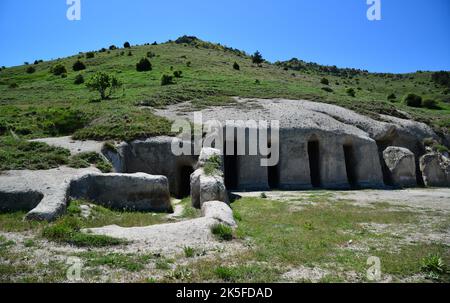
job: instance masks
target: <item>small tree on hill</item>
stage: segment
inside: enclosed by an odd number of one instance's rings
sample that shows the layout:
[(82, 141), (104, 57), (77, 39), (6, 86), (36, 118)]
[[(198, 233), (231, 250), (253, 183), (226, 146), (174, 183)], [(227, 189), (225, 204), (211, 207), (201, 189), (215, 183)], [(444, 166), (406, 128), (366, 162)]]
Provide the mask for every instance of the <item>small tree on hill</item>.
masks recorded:
[(82, 61), (78, 60), (73, 64), (73, 70), (76, 71), (80, 71), (86, 69), (86, 67), (84, 63)]
[(86, 84), (86, 87), (94, 91), (98, 91), (102, 100), (109, 98), (113, 94), (115, 90), (122, 86), (120, 82), (115, 76), (102, 72), (97, 72), (90, 78)]
[(240, 70), (240, 67), (238, 63), (236, 62), (234, 62), (233, 67), (233, 69), (238, 70)]
[(131, 46), (129, 42), (125, 42), (124, 44), (124, 48), (130, 48)]
[(252, 61), (254, 64), (258, 64), (258, 65), (263, 63), (264, 61), (264, 60), (261, 53), (258, 51), (256, 51), (252, 56)]
[(151, 71), (152, 69), (152, 65), (150, 61), (146, 58), (142, 58), (136, 65), (136, 69), (138, 72)]

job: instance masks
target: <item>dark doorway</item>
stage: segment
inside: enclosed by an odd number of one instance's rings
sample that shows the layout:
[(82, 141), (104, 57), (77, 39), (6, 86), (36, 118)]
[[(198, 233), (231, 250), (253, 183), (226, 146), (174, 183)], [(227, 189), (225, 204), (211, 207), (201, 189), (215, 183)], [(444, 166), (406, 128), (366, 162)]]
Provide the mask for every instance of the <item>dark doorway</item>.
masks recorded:
[[(237, 146), (235, 142), (231, 142), (231, 143), (226, 142), (224, 148), (224, 152), (225, 156), (224, 159), (225, 181), (225, 185), (228, 190), (236, 190), (238, 186), (238, 165)], [(227, 144), (233, 144), (234, 148), (233, 147), (234, 151), (232, 155), (227, 154)]]
[(356, 161), (354, 157), (354, 155), (353, 146), (349, 144), (343, 146), (344, 152), (346, 169), (347, 177), (348, 182), (351, 187), (356, 187), (357, 185), (356, 165)]
[[(279, 166), (278, 164), (274, 166), (268, 166), (268, 182), (270, 189), (278, 189), (279, 187)], [(271, 148), (271, 144), (269, 142), (268, 146), (269, 150)], [(270, 159), (272, 155), (270, 153), (267, 158)]]
[(176, 198), (184, 198), (190, 195), (190, 177), (191, 175), (194, 171), (192, 167), (190, 166), (180, 166), (178, 172), (178, 197)]
[(319, 141), (313, 140), (315, 141), (309, 141), (308, 144), (308, 152), (309, 162), (310, 172), (311, 182), (312, 186), (316, 188), (321, 186), (320, 167), (320, 156)]

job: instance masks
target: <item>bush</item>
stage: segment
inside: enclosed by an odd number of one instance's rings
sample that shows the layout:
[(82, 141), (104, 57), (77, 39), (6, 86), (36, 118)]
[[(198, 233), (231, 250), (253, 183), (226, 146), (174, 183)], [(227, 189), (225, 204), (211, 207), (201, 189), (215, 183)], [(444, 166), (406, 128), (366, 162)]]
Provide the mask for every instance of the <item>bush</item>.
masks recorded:
[(53, 108), (46, 110), (43, 114), (43, 121), (40, 127), (45, 130), (46, 133), (53, 136), (62, 135), (69, 135), (85, 126), (87, 120), (85, 116), (82, 112), (65, 108), (57, 109)]
[(174, 71), (173, 74), (175, 78), (181, 78), (182, 76), (182, 71)]
[(332, 93), (333, 91), (333, 89), (329, 87), (322, 87), (322, 90), (327, 91), (325, 92)]
[(236, 62), (234, 62), (233, 67), (234, 70), (240, 70), (240, 67), (238, 63)]
[(440, 85), (445, 86), (450, 86), (450, 72), (446, 71), (439, 71), (441, 72), (437, 72), (433, 73), (431, 77), (434, 82)]
[(10, 83), (8, 87), (12, 89), (18, 88), (20, 86), (15, 82), (11, 82), (13, 83)]
[(130, 50), (127, 55), (128, 56), (133, 56), (133, 54), (131, 50)]
[(326, 78), (322, 78), (320, 82), (321, 84), (325, 85), (329, 85), (329, 80)]
[(81, 84), (83, 84), (85, 81), (83, 75), (79, 74), (75, 77), (74, 84), (78, 85)]
[(32, 66), (28, 66), (26, 70), (26, 73), (31, 74), (35, 72), (37, 70)]
[(156, 56), (156, 54), (150, 51), (147, 52), (147, 57), (150, 58), (152, 58)]
[(439, 109), (438, 102), (434, 100), (430, 99), (425, 99), (422, 104), (423, 106), (424, 107), (430, 109)]
[(56, 76), (61, 76), (59, 75), (67, 74), (67, 71), (64, 65), (60, 64), (56, 64), (51, 68), (51, 72)]
[(264, 61), (264, 60), (261, 53), (258, 51), (257, 51), (251, 56), (253, 64), (258, 64), (258, 65), (263, 63)]
[(356, 93), (354, 89), (353, 88), (350, 88), (346, 89), (347, 96), (348, 95), (352, 97), (355, 97), (356, 95)]
[(129, 42), (125, 42), (123, 46), (125, 47), (123, 48), (130, 48), (131, 46)]
[(428, 273), (430, 275), (434, 278), (439, 278), (440, 275), (445, 274), (446, 274), (447, 270), (445, 262), (442, 259), (439, 255), (429, 254), (431, 255), (429, 255), (422, 259), (422, 263), (421, 268), (422, 272)]
[(121, 82), (114, 76), (103, 72), (98, 72), (90, 78), (85, 86), (91, 90), (98, 91), (102, 100), (109, 98), (115, 91), (117, 89), (122, 86)]
[(110, 45), (112, 46), (109, 46), (109, 50), (115, 50), (118, 48), (114, 45)]
[(189, 67), (191, 67), (191, 63), (192, 65), (191, 61), (187, 61), (189, 62), (186, 62), (186, 66)]
[(220, 156), (216, 155), (214, 155), (207, 160), (204, 166), (204, 169), (205, 175), (210, 175), (221, 174), (221, 160)]
[(392, 93), (387, 96), (387, 100), (393, 102), (395, 100), (396, 100), (397, 97), (396, 96), (394, 93)]
[(161, 79), (161, 86), (170, 85), (170, 84), (174, 84), (173, 81), (173, 76), (167, 75), (163, 75)]
[(411, 93), (404, 96), (403, 101), (404, 104), (411, 107), (421, 107), (422, 105), (422, 97)]
[(86, 58), (89, 59), (94, 58), (95, 57), (95, 53), (93, 52), (87, 52), (86, 54)]
[(73, 64), (73, 70), (76, 71), (80, 71), (86, 69), (86, 67), (84, 63), (82, 61), (78, 60)]
[(146, 58), (142, 58), (136, 65), (136, 69), (138, 72), (151, 71), (152, 69), (152, 65), (150, 61)]
[(214, 235), (221, 240), (227, 241), (231, 241), (233, 238), (233, 231), (231, 227), (227, 225), (221, 224), (214, 224), (216, 225), (212, 226), (211, 231), (213, 234)]

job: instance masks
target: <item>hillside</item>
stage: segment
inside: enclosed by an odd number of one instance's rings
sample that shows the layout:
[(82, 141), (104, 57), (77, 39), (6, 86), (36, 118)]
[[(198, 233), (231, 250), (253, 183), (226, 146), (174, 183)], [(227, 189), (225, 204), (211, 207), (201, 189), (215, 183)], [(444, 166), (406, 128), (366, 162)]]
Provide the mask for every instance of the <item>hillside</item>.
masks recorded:
[[(232, 96), (248, 97), (304, 99), (335, 104), (378, 118), (376, 113), (384, 113), (401, 117), (410, 117), (433, 126), (435, 130), (447, 132), (450, 125), (450, 96), (446, 87), (433, 82), (431, 72), (419, 72), (412, 74), (375, 74), (352, 69), (341, 69), (308, 63), (295, 59), (285, 62), (253, 64), (250, 56), (241, 51), (189, 37), (184, 37), (158, 45), (149, 44), (127, 48), (111, 47), (94, 52), (94, 58), (88, 58), (85, 52), (67, 58), (44, 62), (38, 60), (33, 64), (7, 68), (0, 71), (0, 134), (4, 136), (11, 130), (20, 137), (27, 139), (41, 137), (68, 135), (74, 134), (75, 138), (100, 140), (107, 139), (125, 140), (169, 133), (171, 122), (153, 114), (151, 109), (189, 100), (193, 109), (213, 105), (224, 105), (232, 101)], [(101, 101), (98, 93), (88, 90), (85, 84), (74, 84), (75, 79), (80, 73), (86, 82), (97, 71), (114, 74), (123, 85), (111, 98)], [(433, 109), (408, 107), (400, 100), (409, 92), (437, 101), (437, 108)], [(147, 56), (152, 65), (152, 71), (136, 72), (136, 63)], [(176, 71), (182, 71), (182, 77), (173, 79), (174, 84), (161, 86), (161, 75), (172, 75)], [(55, 76), (50, 70), (58, 64), (62, 64), (68, 72)], [(75, 72), (72, 67), (76, 60), (82, 61), (87, 69)], [(232, 68), (235, 62), (240, 66), (239, 70)], [(390, 94), (396, 98), (387, 101)], [(350, 88), (355, 92), (353, 97)]]

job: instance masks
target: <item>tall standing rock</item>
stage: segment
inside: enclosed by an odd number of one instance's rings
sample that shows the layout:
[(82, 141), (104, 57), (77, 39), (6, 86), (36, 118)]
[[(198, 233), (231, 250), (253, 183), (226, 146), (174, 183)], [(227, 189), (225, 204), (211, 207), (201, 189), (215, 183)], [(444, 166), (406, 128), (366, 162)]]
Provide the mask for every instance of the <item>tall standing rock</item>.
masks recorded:
[(390, 178), (395, 186), (404, 187), (413, 187), (417, 186), (416, 173), (415, 155), (409, 150), (405, 148), (391, 146), (387, 148), (383, 151), (383, 157), (390, 174)]
[(420, 167), (425, 185), (431, 187), (450, 187), (450, 160), (438, 153), (429, 153), (421, 157), (420, 162)]

